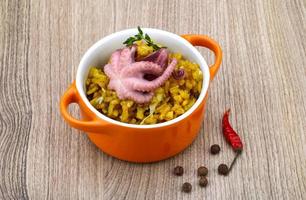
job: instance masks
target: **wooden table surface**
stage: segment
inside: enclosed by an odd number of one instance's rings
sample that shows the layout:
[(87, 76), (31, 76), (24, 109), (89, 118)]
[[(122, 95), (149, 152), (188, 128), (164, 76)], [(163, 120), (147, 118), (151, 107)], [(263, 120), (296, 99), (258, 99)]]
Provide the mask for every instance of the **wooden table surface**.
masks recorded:
[[(155, 1), (133, 0), (56, 1), (40, 0), (2, 0), (0, 15), (0, 59), (1, 63), (0, 88), (0, 199), (172, 199), (306, 199), (306, 193), (306, 53), (306, 0), (288, 0), (276, 1), (256, 0), (252, 1), (234, 0)], [(92, 44), (101, 38), (116, 31), (137, 26), (168, 30), (177, 34), (192, 33), (207, 34), (219, 42), (224, 53), (222, 66), (211, 86), (202, 129), (194, 143), (182, 153), (170, 159), (152, 164), (133, 164), (115, 159), (99, 151), (89, 140), (85, 134), (68, 126), (62, 119), (59, 113), (59, 99), (69, 85), (74, 80), (78, 64), (82, 55)], [(226, 108), (232, 108), (231, 122), (244, 140), (245, 150), (228, 177), (223, 177), (217, 174), (216, 169), (221, 162), (228, 163), (233, 159), (234, 154), (221, 135), (220, 118)], [(202, 164), (209, 168), (209, 186), (204, 189), (197, 185), (196, 169)], [(218, 156), (211, 156), (208, 152), (209, 146), (215, 143), (221, 144), (222, 152)], [(176, 164), (184, 166), (186, 173), (181, 177), (174, 177), (170, 172)], [(180, 188), (185, 181), (192, 183), (193, 189), (190, 194), (181, 193)], [(208, 50), (200, 49), (209, 64), (213, 62), (213, 56)], [(77, 106), (73, 106), (72, 113), (77, 114)]]

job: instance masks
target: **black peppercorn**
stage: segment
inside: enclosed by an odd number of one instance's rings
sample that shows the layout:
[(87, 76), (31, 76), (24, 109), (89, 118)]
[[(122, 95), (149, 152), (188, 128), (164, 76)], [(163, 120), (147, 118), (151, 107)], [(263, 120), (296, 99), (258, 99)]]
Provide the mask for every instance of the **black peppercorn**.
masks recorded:
[(219, 153), (220, 151), (220, 146), (217, 144), (215, 144), (211, 146), (210, 150), (211, 154), (213, 154), (214, 155)]
[(184, 168), (181, 166), (177, 166), (173, 169), (175, 170), (173, 171), (175, 175), (179, 176), (183, 175), (184, 171)]
[(199, 185), (202, 187), (206, 187), (208, 185), (208, 181), (206, 177), (201, 177), (199, 181)]
[(197, 172), (198, 174), (198, 176), (206, 176), (208, 173), (208, 169), (206, 167), (202, 166), (200, 167), (199, 167)]
[(190, 183), (186, 182), (182, 185), (182, 191), (186, 193), (190, 193), (192, 189), (192, 185)]
[(220, 164), (218, 168), (218, 173), (222, 175), (227, 175), (229, 171), (229, 170), (228, 166), (224, 164)]

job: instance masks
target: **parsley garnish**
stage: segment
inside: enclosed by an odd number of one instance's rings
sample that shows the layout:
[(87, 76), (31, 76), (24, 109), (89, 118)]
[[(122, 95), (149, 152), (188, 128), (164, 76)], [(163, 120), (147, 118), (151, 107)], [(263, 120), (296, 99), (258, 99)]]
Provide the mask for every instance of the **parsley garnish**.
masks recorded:
[(135, 37), (130, 37), (125, 41), (122, 43), (126, 45), (126, 46), (130, 46), (134, 44), (133, 43), (137, 41), (144, 40), (147, 44), (148, 46), (152, 46), (154, 50), (159, 50), (157, 49), (164, 48), (159, 45), (155, 44), (154, 44), (153, 40), (150, 38), (148, 34), (145, 34), (144, 36), (143, 32), (139, 26), (137, 28), (139, 33), (135, 35), (133, 36)]

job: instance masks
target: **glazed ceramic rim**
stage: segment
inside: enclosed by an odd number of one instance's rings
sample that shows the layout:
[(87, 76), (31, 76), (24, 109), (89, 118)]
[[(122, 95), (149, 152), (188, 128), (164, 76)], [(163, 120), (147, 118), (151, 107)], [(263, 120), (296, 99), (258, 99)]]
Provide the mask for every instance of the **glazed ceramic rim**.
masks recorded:
[(87, 68), (86, 63), (89, 61), (87, 61), (95, 51), (97, 51), (101, 45), (105, 44), (107, 41), (112, 40), (117, 36), (129, 32), (133, 35), (137, 29), (126, 29), (109, 35), (101, 39), (90, 47), (86, 52), (82, 58), (80, 62), (77, 70), (76, 83), (76, 87), (79, 94), (83, 101), (86, 105), (97, 117), (110, 123), (125, 127), (134, 128), (138, 128), (143, 129), (165, 127), (174, 124), (186, 118), (198, 108), (204, 99), (208, 90), (209, 85), (210, 81), (210, 75), (209, 68), (205, 60), (199, 51), (191, 44), (186, 40), (180, 36), (170, 32), (158, 29), (146, 28), (142, 28), (143, 32), (157, 32), (165, 37), (169, 37), (175, 40), (183, 45), (195, 55), (200, 62), (198, 63), (201, 69), (203, 76), (202, 89), (200, 95), (197, 100), (191, 108), (186, 112), (180, 116), (173, 119), (169, 121), (164, 122), (150, 125), (144, 125), (130, 124), (122, 122), (112, 119), (101, 113), (91, 105), (89, 101), (86, 96), (84, 89), (84, 84), (83, 86), (82, 81), (84, 74), (84, 68)]

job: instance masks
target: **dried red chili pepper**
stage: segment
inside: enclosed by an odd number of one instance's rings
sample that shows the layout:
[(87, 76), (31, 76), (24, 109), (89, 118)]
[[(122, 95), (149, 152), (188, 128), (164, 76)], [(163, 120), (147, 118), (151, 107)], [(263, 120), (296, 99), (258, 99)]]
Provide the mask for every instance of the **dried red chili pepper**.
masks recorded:
[(243, 145), (241, 140), (239, 136), (236, 132), (232, 127), (230, 123), (229, 122), (229, 117), (230, 109), (228, 109), (224, 114), (222, 122), (223, 132), (224, 135), (226, 139), (230, 144), (235, 152), (241, 152), (243, 148)]
[(222, 121), (223, 133), (223, 134), (228, 142), (236, 153), (236, 155), (230, 166), (226, 175), (230, 172), (238, 157), (241, 153), (243, 148), (243, 145), (241, 140), (239, 136), (233, 128), (229, 122), (229, 117), (230, 109), (229, 109), (224, 113)]

